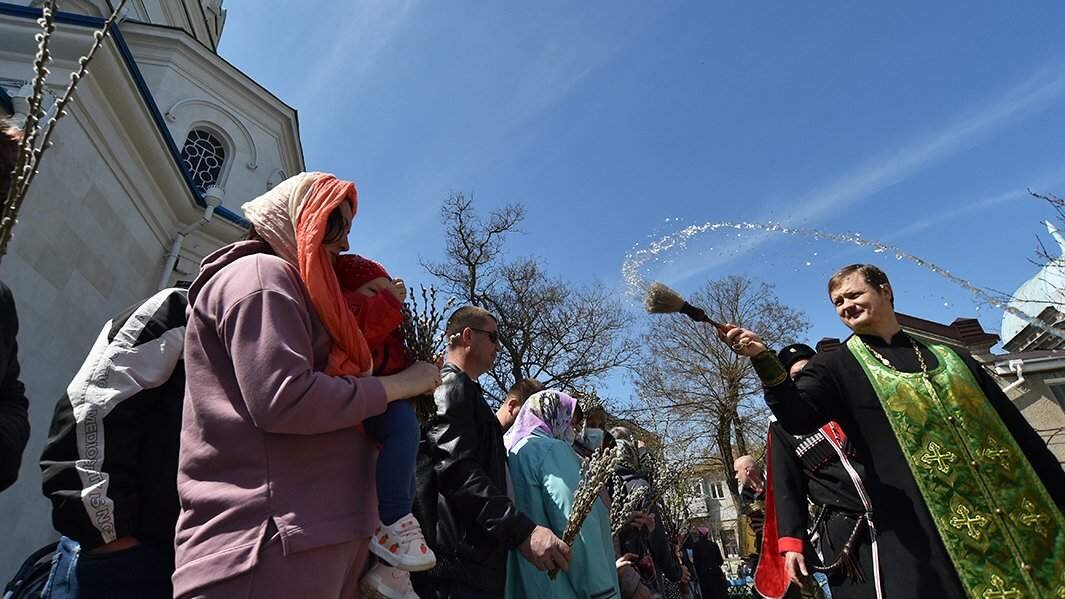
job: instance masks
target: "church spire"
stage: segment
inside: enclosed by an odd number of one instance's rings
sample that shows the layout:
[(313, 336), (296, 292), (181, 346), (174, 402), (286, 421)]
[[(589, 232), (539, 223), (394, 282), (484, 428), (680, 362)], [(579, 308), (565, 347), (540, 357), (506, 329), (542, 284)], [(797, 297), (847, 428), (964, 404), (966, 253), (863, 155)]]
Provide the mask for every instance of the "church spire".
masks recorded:
[(1059, 256), (1065, 256), (1065, 238), (1056, 226), (1051, 221), (1047, 220), (1045, 223), (1048, 233), (1055, 239), (1059, 246), (1060, 250)]

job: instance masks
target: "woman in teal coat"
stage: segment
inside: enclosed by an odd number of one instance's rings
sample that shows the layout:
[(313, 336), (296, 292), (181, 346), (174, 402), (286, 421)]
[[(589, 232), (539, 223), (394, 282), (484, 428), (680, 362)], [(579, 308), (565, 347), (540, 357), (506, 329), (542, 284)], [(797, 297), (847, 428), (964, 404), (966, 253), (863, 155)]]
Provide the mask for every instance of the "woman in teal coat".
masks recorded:
[[(554, 389), (533, 394), (521, 408), (514, 425), (504, 438), (507, 451), (516, 507), (537, 524), (552, 529), (560, 538), (566, 526), (577, 487), (581, 479), (581, 462), (572, 447), (575, 437), (575, 413), (578, 409), (575, 399)], [(571, 556), (568, 572), (559, 572), (554, 580), (512, 550), (508, 558), (506, 588), (506, 599), (606, 599), (620, 597), (608, 513), (602, 501), (597, 501), (571, 546)]]

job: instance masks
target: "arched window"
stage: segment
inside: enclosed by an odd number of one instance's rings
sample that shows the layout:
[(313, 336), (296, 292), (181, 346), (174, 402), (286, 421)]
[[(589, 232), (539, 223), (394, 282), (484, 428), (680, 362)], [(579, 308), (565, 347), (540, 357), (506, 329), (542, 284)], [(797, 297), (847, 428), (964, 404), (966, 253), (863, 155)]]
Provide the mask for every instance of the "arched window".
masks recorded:
[(194, 129), (188, 133), (181, 155), (197, 189), (202, 192), (211, 185), (218, 183), (225, 160), (225, 147), (219, 139), (206, 130), (200, 129)]

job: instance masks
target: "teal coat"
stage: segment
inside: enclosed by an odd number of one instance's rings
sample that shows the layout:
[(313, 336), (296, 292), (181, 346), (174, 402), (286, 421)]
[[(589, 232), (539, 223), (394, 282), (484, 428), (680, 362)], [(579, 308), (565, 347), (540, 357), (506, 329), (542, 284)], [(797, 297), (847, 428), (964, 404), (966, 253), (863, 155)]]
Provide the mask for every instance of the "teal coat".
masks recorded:
[[(606, 599), (620, 597), (608, 512), (598, 499), (572, 546), (569, 572), (560, 572), (554, 581), (546, 573), (539, 571), (516, 550), (510, 552), (507, 565), (506, 599)], [(564, 442), (537, 431), (516, 445), (508, 455), (516, 507), (537, 524), (552, 530), (561, 538), (571, 509), (574, 493), (580, 481), (580, 461), (573, 449)]]

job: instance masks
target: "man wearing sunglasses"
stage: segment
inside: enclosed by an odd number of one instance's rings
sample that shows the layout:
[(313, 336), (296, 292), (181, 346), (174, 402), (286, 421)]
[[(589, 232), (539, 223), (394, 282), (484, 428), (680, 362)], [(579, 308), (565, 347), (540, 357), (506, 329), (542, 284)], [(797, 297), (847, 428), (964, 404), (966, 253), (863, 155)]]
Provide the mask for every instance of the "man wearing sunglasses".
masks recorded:
[(568, 569), (569, 549), (550, 529), (537, 526), (515, 507), (509, 496), (506, 472), (506, 456), (500, 423), (486, 402), (478, 378), (493, 366), (499, 347), (496, 318), (480, 307), (464, 306), (450, 316), (445, 332), (448, 345), (447, 361), (441, 372), (442, 383), (435, 391), (436, 412), (424, 425), (419, 451), (415, 513), (424, 530), (427, 542), (437, 555), (437, 567), (412, 578), (420, 596), (441, 599), (459, 599), (503, 596), (508, 551), (516, 549), (540, 570)]

